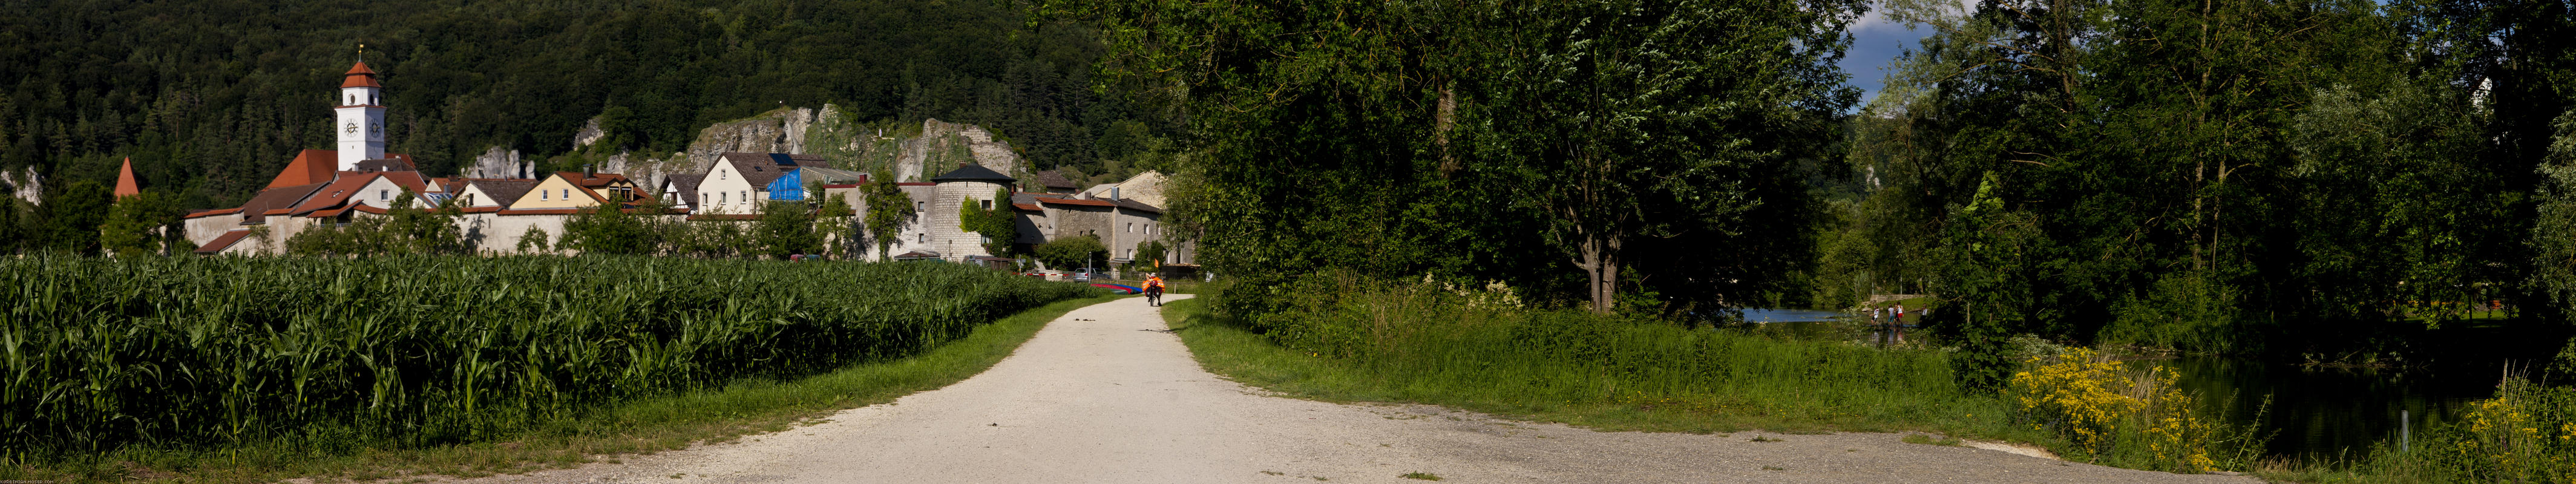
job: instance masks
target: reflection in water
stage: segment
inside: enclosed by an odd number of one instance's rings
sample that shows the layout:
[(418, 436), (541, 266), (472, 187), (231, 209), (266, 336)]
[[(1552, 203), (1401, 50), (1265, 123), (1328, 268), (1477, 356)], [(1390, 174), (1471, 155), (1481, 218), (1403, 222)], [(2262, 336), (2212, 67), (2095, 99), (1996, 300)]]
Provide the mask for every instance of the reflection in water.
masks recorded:
[(2240, 425), (2254, 418), (2266, 395), (2273, 401), (2261, 427), (2273, 436), (2266, 446), (2267, 454), (2303, 458), (2334, 457), (2341, 451), (2357, 456), (2384, 440), (2394, 446), (2401, 411), (2411, 414), (2418, 437), (2429, 423), (2445, 421), (2476, 400), (2491, 397), (2498, 380), (2497, 366), (2481, 372), (2468, 365), (2436, 371), (2403, 372), (2371, 369), (2308, 369), (2293, 365), (2217, 357), (2186, 357), (2170, 360), (2134, 362), (2171, 367), (2180, 374), (2179, 384), (2224, 408), (2230, 422)]
[(1830, 311), (1784, 309), (1744, 309), (1742, 313), (1744, 321), (1755, 323), (1794, 322), (1818, 322), (1831, 321), (1847, 315), (1839, 312)]

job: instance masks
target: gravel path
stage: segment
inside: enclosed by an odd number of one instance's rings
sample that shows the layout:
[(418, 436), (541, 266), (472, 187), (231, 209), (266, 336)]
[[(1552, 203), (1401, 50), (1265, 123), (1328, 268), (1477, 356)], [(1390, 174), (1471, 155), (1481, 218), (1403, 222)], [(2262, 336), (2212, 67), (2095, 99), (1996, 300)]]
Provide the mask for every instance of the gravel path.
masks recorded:
[[(828, 422), (721, 444), (560, 470), (468, 480), (474, 482), (828, 483), (856, 482), (1087, 483), (1165, 483), (1422, 482), (1398, 476), (1419, 471), (1453, 482), (1879, 482), (1892, 483), (2139, 482), (2260, 482), (2246, 477), (2169, 474), (2074, 464), (1992, 450), (1901, 443), (1899, 434), (1776, 435), (1757, 432), (1715, 435), (1591, 431), (1559, 425), (1516, 422), (1417, 405), (1349, 405), (1273, 397), (1202, 371), (1150, 305), (1134, 297), (1082, 308), (1057, 319), (995, 368), (959, 383), (880, 405), (843, 411)], [(1780, 441), (1753, 442), (1755, 435)]]

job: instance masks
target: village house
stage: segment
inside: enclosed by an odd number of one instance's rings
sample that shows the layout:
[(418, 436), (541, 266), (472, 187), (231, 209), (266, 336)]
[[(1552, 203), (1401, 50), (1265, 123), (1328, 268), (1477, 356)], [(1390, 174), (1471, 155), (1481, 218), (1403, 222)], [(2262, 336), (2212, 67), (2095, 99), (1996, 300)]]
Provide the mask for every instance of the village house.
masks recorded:
[(576, 209), (602, 206), (622, 207), (635, 201), (636, 185), (629, 179), (619, 174), (603, 174), (576, 172), (556, 172), (534, 184), (528, 193), (517, 197), (508, 207), (512, 210)]
[(769, 199), (769, 184), (793, 169), (807, 166), (831, 168), (831, 164), (821, 156), (773, 153), (753, 153), (729, 152), (721, 155), (718, 161), (703, 175), (698, 184), (698, 200), (691, 204), (692, 214), (755, 214), (761, 201)]

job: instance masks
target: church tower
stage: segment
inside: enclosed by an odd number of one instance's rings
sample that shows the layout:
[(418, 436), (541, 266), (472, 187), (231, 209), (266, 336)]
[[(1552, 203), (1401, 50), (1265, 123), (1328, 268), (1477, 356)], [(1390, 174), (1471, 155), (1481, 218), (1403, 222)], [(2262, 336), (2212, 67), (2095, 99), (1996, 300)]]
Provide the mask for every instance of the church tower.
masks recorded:
[(359, 161), (385, 158), (386, 143), (384, 130), (385, 112), (381, 96), (382, 87), (376, 80), (376, 74), (361, 61), (346, 73), (338, 98), (334, 130), (337, 140), (337, 171), (356, 171)]

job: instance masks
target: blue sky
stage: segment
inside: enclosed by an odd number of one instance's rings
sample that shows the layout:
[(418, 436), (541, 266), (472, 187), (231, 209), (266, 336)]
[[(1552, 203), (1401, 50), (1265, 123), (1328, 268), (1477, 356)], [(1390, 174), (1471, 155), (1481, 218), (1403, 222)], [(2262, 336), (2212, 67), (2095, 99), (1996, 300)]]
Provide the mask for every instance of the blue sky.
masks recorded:
[(1880, 89), (1886, 73), (1884, 69), (1901, 53), (1932, 32), (1929, 27), (1910, 30), (1903, 24), (1884, 20), (1879, 11), (1873, 10), (1847, 28), (1856, 38), (1840, 64), (1841, 69), (1851, 76), (1847, 84), (1864, 90), (1860, 103), (1865, 106)]

